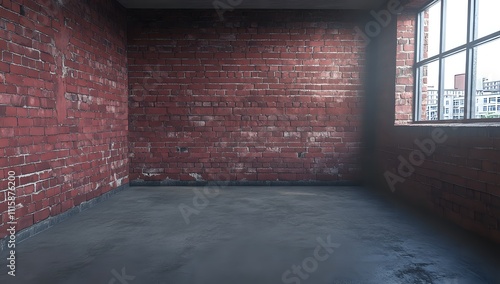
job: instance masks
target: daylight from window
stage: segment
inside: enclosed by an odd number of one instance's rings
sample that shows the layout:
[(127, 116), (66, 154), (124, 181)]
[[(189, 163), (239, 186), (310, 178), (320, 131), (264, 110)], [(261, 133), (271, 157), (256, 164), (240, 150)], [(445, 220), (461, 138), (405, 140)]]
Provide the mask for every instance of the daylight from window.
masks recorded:
[[(415, 109), (417, 121), (479, 119), (500, 118), (500, 22), (499, 18), (500, 6), (500, 0), (472, 0), (474, 8), (469, 11), (469, 0), (442, 0), (446, 3), (437, 1), (420, 13), (419, 18), (420, 25), (417, 64), (417, 105)], [(468, 18), (471, 25), (471, 36), (468, 41)], [(469, 64), (467, 64), (467, 54), (469, 54)]]

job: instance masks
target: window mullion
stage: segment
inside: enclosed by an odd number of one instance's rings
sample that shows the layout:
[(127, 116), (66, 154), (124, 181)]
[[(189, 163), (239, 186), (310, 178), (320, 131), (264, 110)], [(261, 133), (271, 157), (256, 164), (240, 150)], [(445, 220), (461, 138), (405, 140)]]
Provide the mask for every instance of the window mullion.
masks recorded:
[(474, 85), (473, 81), (472, 62), (471, 63), (472, 56), (470, 47), (470, 43), (473, 39), (472, 30), (474, 23), (472, 17), (474, 13), (473, 4), (476, 0), (468, 0), (468, 9), (467, 32), (467, 38), (466, 61), (466, 68), (464, 96), (464, 119), (470, 119), (472, 115), (470, 112), (473, 112), (472, 103), (472, 99), (474, 98), (473, 93), (473, 85)]
[(442, 0), (441, 3), (441, 12), (440, 10), (441, 16), (440, 35), (440, 55), (444, 53), (445, 51), (444, 43), (445, 39), (444, 27), (446, 22), (446, 13), (445, 15), (447, 0)]
[[(482, 87), (479, 77), (484, 76), (483, 68), (477, 64), (492, 66), (485, 57), (489, 55), (478, 54), (479, 50), (489, 50), (486, 45), (494, 41), (500, 40), (500, 30), (493, 30), (479, 38), (478, 16), (479, 10), (479, 0), (467, 0), (462, 4), (467, 5), (467, 22), (460, 28), (462, 32), (466, 32), (466, 43), (446, 50), (446, 32), (447, 17), (451, 17), (454, 10), (453, 3), (446, 0), (438, 0), (431, 2), (417, 13), (417, 31), (414, 36), (416, 44), (414, 66), (415, 77), (414, 92), (414, 122), (425, 120), (434, 120), (436, 113), (435, 109), (437, 104), (437, 119), (441, 121), (452, 121), (461, 118), (466, 121), (474, 120), (484, 113), (475, 109), (483, 104), (477, 104), (478, 99), (483, 99), (479, 94)], [(437, 42), (437, 29), (432, 32), (433, 50), (431, 58), (425, 52), (428, 42), (425, 41), (426, 37), (431, 41), (425, 21), (430, 10), (434, 19), (440, 14), (439, 27), (439, 42)], [(445, 103), (449, 102), (445, 96), (447, 91), (444, 83), (451, 79), (449, 75), (457, 73), (458, 67), (465, 73), (465, 78), (455, 76), (455, 86), (461, 86), (449, 92), (452, 112), (446, 114)], [(424, 94), (422, 90), (428, 88), (432, 82), (433, 90), (437, 89), (437, 101), (431, 100), (428, 93), (427, 105), (424, 105)], [(438, 24), (436, 20), (430, 20), (429, 25), (436, 28)], [(450, 32), (461, 32), (450, 26)], [(463, 63), (463, 56), (465, 51), (465, 67)], [(497, 42), (487, 46), (496, 46)], [(498, 111), (500, 106), (497, 105), (495, 111)], [(436, 11), (440, 5), (440, 12)], [(487, 102), (491, 105), (491, 99)], [(431, 77), (429, 72), (432, 68)], [(433, 4), (438, 6), (432, 8)], [(440, 50), (435, 54), (436, 49)], [(427, 79), (426, 83), (422, 80)]]
[(415, 49), (416, 53), (414, 57), (414, 94), (413, 107), (414, 105), (413, 114), (413, 121), (415, 122), (421, 120), (421, 102), (422, 98), (421, 85), (421, 79), (420, 68), (417, 63), (422, 59), (422, 52), (424, 44), (423, 43), (423, 18), (422, 13), (418, 13), (416, 17), (417, 29), (415, 41), (416, 48)]
[(444, 59), (440, 57), (439, 64), (439, 74), (438, 93), (438, 120), (443, 120), (443, 115), (442, 107), (444, 104), (444, 90), (443, 86), (444, 80)]
[(440, 14), (441, 12), (440, 37), (440, 41), (439, 64), (439, 68), (438, 91), (438, 120), (443, 120), (444, 115), (442, 109), (443, 104), (444, 106), (444, 87), (443, 89), (444, 82), (444, 64), (443, 53), (445, 48), (444, 45), (445, 36), (444, 32), (444, 28), (446, 21), (446, 15), (445, 15), (447, 0), (441, 0), (441, 9)]

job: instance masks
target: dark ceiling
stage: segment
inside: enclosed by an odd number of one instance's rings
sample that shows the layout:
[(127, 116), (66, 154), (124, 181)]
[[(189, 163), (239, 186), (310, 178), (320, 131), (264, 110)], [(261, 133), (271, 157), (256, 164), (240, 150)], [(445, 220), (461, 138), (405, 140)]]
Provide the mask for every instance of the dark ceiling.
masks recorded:
[(118, 0), (121, 4), (127, 8), (156, 9), (216, 9), (216, 7), (221, 7), (218, 9), (226, 9), (224, 5), (231, 8), (238, 9), (360, 9), (367, 10), (380, 8), (387, 0)]

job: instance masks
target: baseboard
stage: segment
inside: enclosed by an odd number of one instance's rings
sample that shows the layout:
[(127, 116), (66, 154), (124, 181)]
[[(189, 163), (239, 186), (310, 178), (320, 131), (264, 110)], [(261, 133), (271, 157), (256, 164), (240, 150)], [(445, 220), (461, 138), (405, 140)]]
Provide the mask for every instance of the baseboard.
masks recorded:
[[(38, 234), (50, 228), (83, 211), (93, 207), (102, 202), (108, 199), (113, 195), (122, 191), (128, 188), (130, 184), (124, 184), (101, 195), (88, 201), (86, 201), (60, 214), (48, 218), (16, 233), (16, 244), (18, 244), (29, 238)], [(8, 238), (10, 237), (8, 236), (0, 240), (0, 253), (7, 250)]]
[(130, 186), (358, 186), (362, 183), (353, 181), (293, 181), (185, 181), (173, 180), (153, 181), (135, 180), (130, 182)]

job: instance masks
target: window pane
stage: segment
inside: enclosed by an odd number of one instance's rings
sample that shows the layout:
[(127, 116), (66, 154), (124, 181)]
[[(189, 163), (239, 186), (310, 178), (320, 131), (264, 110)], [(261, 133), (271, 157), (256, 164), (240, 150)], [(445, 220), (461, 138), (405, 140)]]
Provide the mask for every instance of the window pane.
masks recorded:
[(424, 32), (423, 30), (422, 49), (422, 60), (436, 55), (439, 53), (440, 46), (440, 36), (441, 14), (441, 1), (439, 1), (427, 9), (422, 13)]
[(444, 30), (445, 32), (445, 41), (444, 39), (445, 50), (449, 50), (456, 47), (466, 43), (467, 37), (467, 27), (468, 5), (468, 0), (447, 0), (446, 4), (447, 3), (445, 12), (446, 18)]
[(436, 120), (438, 119), (438, 95), (439, 73), (439, 61), (435, 61), (420, 67), (420, 82), (421, 116), (419, 119), (420, 121)]
[(477, 27), (477, 39), (487, 35), (500, 30), (500, 22), (499, 18), (500, 4), (500, 0), (478, 0)]
[(473, 102), (477, 104), (476, 110), (479, 110), (471, 117), (476, 118), (496, 118), (500, 117), (500, 112), (492, 107), (496, 105), (499, 102), (498, 97), (500, 94), (500, 56), (498, 56), (498, 52), (500, 49), (500, 39), (481, 45), (474, 49), (474, 54), (476, 58), (474, 66), (475, 72), (475, 89), (473, 92)]
[[(471, 118), (500, 118), (500, 63), (500, 39), (481, 42), (475, 42), (467, 46), (469, 33), (468, 26), (470, 22), (474, 30), (474, 37), (477, 39), (500, 32), (500, 0), (438, 0), (419, 14), (420, 25), (420, 42), (418, 43), (419, 55), (417, 59), (418, 69), (416, 81), (419, 85), (418, 95), (418, 115), (416, 119), (420, 121), (441, 120), (461, 120)], [(476, 4), (475, 14), (469, 16), (469, 4)], [(436, 57), (440, 57), (425, 65), (418, 61)], [(468, 83), (467, 78), (471, 79), (471, 95), (465, 88)], [(470, 55), (470, 68), (467, 72), (466, 55)], [(459, 51), (449, 56), (449, 51), (453, 50), (462, 47)], [(464, 100), (467, 92), (467, 101)]]
[(444, 114), (442, 119), (463, 119), (464, 117), (463, 106), (464, 108), (465, 82), (466, 58), (466, 52), (461, 52), (444, 59), (444, 87), (443, 94), (444, 106), (448, 100), (453, 107), (449, 114)]

